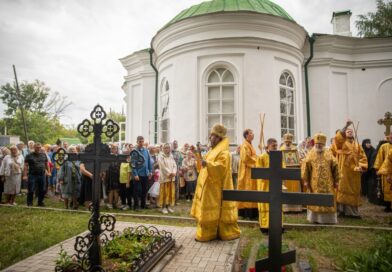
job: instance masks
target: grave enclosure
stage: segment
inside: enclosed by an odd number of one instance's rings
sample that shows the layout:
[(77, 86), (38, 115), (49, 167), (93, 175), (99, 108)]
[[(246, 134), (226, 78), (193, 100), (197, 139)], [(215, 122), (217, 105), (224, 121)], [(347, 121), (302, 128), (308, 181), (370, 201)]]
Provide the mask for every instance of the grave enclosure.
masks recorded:
[[(136, 261), (132, 261), (132, 271), (149, 271), (175, 244), (174, 240), (171, 233), (164, 230), (159, 230), (152, 226), (148, 227), (142, 226), (126, 228), (122, 233), (118, 231), (114, 231), (115, 227), (116, 219), (113, 215), (107, 214), (100, 215), (100, 208), (101, 184), (100, 179), (101, 167), (101, 163), (108, 162), (127, 162), (128, 155), (116, 155), (110, 154), (110, 150), (108, 146), (102, 143), (101, 135), (104, 134), (111, 139), (119, 130), (119, 126), (111, 119), (105, 120), (107, 115), (103, 108), (99, 105), (96, 105), (90, 115), (92, 121), (85, 119), (78, 125), (77, 130), (82, 136), (87, 137), (93, 134), (94, 138), (93, 143), (87, 146), (85, 152), (78, 154), (69, 154), (61, 147), (55, 155), (55, 160), (57, 164), (62, 165), (67, 161), (80, 161), (93, 163), (92, 198), (90, 209), (92, 213), (88, 225), (89, 232), (85, 235), (76, 237), (74, 248), (76, 252), (72, 257), (75, 261), (70, 268), (66, 270), (62, 267), (56, 265), (56, 271), (106, 271), (102, 265), (102, 247), (108, 244), (111, 240), (121, 238), (119, 237), (133, 236), (137, 239), (142, 239), (142, 237), (152, 237), (153, 241)], [(141, 168), (145, 162), (144, 158), (138, 151), (133, 150), (130, 155), (132, 168)]]

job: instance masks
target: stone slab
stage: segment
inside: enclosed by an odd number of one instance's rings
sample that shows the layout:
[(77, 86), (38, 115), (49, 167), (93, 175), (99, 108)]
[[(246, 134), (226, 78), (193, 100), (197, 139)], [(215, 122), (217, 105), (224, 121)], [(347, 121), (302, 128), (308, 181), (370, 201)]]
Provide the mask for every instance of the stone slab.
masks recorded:
[[(179, 247), (177, 252), (171, 259), (166, 261), (162, 271), (166, 272), (179, 271), (184, 271), (188, 272), (195, 271), (215, 271), (232, 272), (233, 262), (238, 245), (239, 239), (231, 241), (213, 241), (206, 243), (195, 242), (194, 238), (196, 231), (196, 227), (182, 227), (158, 225), (153, 225), (159, 230), (163, 229), (172, 233), (176, 243), (176, 247)], [(57, 259), (61, 243), (63, 247), (70, 254), (75, 253), (73, 248), (75, 241), (75, 237), (66, 240), (15, 264), (3, 270), (5, 272), (35, 271), (46, 272), (53, 272), (55, 267), (55, 260)], [(116, 230), (122, 230), (127, 227), (133, 227), (141, 225), (127, 222), (116, 222)], [(151, 224), (143, 224), (146, 226), (151, 226)], [(160, 261), (156, 266), (162, 265)]]

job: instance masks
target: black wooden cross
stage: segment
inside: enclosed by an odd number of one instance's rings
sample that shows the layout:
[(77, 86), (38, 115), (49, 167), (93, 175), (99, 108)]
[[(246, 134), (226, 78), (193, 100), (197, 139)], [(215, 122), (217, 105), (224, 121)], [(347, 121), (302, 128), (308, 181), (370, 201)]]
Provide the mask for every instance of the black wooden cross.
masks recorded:
[[(60, 166), (66, 161), (76, 161), (89, 162), (93, 164), (92, 204), (92, 214), (90, 218), (88, 226), (90, 233), (85, 236), (77, 236), (75, 245), (76, 255), (83, 270), (94, 271), (103, 271), (101, 255), (101, 239), (107, 239), (103, 231), (113, 231), (115, 224), (115, 217), (112, 215), (104, 215), (100, 216), (100, 207), (101, 185), (100, 181), (101, 163), (126, 162), (128, 155), (116, 155), (110, 154), (110, 149), (108, 145), (102, 143), (101, 134), (105, 134), (109, 138), (113, 137), (119, 130), (119, 125), (110, 119), (105, 121), (107, 114), (100, 105), (96, 105), (90, 115), (92, 122), (86, 118), (77, 128), (78, 132), (84, 137), (89, 137), (93, 132), (94, 136), (94, 142), (87, 146), (84, 153), (75, 154), (67, 153), (62, 147), (55, 153), (55, 160)], [(131, 159), (131, 164), (133, 168), (140, 168), (144, 163), (144, 158), (138, 151), (134, 150), (130, 153)]]
[(282, 184), (283, 180), (301, 180), (301, 174), (300, 169), (286, 168), (282, 168), (282, 151), (269, 151), (270, 168), (253, 168), (251, 173), (252, 179), (269, 179), (269, 192), (234, 190), (223, 190), (223, 200), (265, 203), (269, 203), (269, 229), (268, 258), (256, 261), (256, 271), (271, 271), (275, 272), (280, 271), (283, 265), (294, 263), (296, 260), (295, 250), (289, 251), (282, 254), (282, 204), (331, 206), (333, 206), (333, 195), (329, 194), (316, 194), (298, 193), (282, 192)]

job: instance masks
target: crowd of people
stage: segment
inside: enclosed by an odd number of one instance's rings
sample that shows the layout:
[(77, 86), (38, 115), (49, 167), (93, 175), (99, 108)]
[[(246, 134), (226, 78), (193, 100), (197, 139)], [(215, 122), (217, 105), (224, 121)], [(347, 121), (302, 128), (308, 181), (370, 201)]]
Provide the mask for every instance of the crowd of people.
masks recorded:
[[(132, 150), (137, 150), (144, 158), (144, 165), (137, 169), (132, 169), (129, 156), (127, 162), (119, 163), (102, 163), (99, 179), (101, 183), (101, 197), (107, 208), (111, 209), (115, 208), (125, 210), (131, 209), (135, 210), (160, 207), (163, 214), (173, 213), (175, 203), (181, 198), (192, 201), (195, 190), (198, 175), (201, 165), (196, 161), (205, 151), (200, 149), (198, 154), (195, 146), (186, 144), (179, 150), (177, 140), (170, 144), (158, 145), (149, 145), (142, 136), (138, 136), (136, 145), (130, 144), (124, 144), (121, 148), (116, 144), (108, 144), (111, 155), (129, 155)], [(1, 204), (17, 205), (14, 198), (20, 194), (22, 189), (27, 189), (27, 205), (32, 207), (35, 194), (38, 206), (45, 206), (44, 198), (59, 195), (66, 208), (78, 209), (80, 205), (88, 207), (92, 200), (93, 166), (89, 161), (67, 161), (61, 166), (56, 163), (55, 154), (59, 148), (63, 148), (69, 153), (77, 153), (84, 152), (86, 145), (70, 145), (66, 142), (52, 145), (29, 141), (27, 147), (21, 142), (8, 148), (3, 146), (0, 150)]]
[[(307, 220), (313, 223), (336, 224), (339, 216), (361, 219), (358, 208), (361, 204), (361, 194), (368, 197), (370, 202), (385, 205), (385, 212), (391, 212), (392, 188), (392, 133), (374, 149), (366, 138), (360, 146), (352, 127), (352, 121), (348, 121), (343, 128), (338, 130), (327, 147), (327, 137), (322, 133), (315, 134), (313, 138), (307, 138), (298, 145), (293, 145), (293, 135), (286, 133), (280, 146), (275, 138), (268, 139), (259, 156), (252, 144), (254, 137), (252, 129), (246, 129), (243, 134), (243, 143), (230, 152), (229, 140), (226, 136), (226, 128), (222, 125), (215, 125), (209, 135), (210, 146), (184, 144), (180, 149), (177, 141), (160, 145), (149, 145), (142, 136), (137, 137), (136, 144), (109, 144), (110, 153), (128, 155), (135, 149), (145, 159), (141, 168), (131, 168), (130, 155), (127, 162), (103, 164), (98, 178), (100, 182), (102, 203), (109, 209), (135, 210), (153, 208), (158, 208), (163, 214), (174, 213), (177, 201), (181, 198), (192, 203), (191, 214), (197, 220), (196, 241), (207, 241), (218, 238), (225, 240), (237, 238), (240, 233), (237, 223), (238, 215), (245, 218), (258, 218), (262, 232), (268, 232), (269, 224), (269, 203), (234, 202), (222, 200), (222, 189), (254, 190), (269, 191), (269, 180), (251, 180), (251, 168), (258, 167), (269, 168), (269, 153), (279, 149), (288, 155), (283, 157), (282, 167), (301, 167), (301, 180), (285, 180), (281, 189), (290, 192), (327, 193), (335, 195), (333, 207), (290, 205), (284, 205), (283, 212), (307, 212)], [(86, 147), (82, 145), (69, 145), (65, 142), (60, 145), (42, 145), (29, 140), (27, 148), (22, 142), (14, 146), (1, 148), (0, 161), (1, 191), (2, 203), (16, 206), (15, 197), (21, 192), (21, 188), (27, 188), (26, 204), (32, 207), (35, 194), (38, 206), (44, 206), (45, 197), (58, 194), (64, 202), (65, 208), (77, 209), (81, 205), (88, 207), (92, 200), (94, 166), (88, 161), (68, 161), (60, 166), (54, 161), (55, 152), (61, 147), (72, 153), (83, 152)]]

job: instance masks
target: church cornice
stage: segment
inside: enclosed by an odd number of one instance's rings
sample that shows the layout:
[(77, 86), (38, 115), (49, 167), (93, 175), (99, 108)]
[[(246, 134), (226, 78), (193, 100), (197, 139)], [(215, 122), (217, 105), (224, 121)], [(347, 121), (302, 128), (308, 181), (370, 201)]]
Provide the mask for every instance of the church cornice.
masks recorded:
[(340, 60), (332, 58), (324, 58), (320, 59), (313, 59), (311, 63), (308, 65), (311, 67), (323, 66), (327, 66), (339, 68), (359, 69), (366, 68), (373, 68), (392, 67), (392, 59), (373, 60), (369, 61), (354, 61)]
[(142, 71), (137, 73), (125, 76), (124, 77), (125, 81), (127, 82), (139, 80), (150, 77), (155, 77), (155, 72), (153, 71)]
[(315, 48), (315, 55), (318, 52), (326, 52), (340, 54), (347, 54), (354, 55), (374, 53), (384, 53), (388, 52), (392, 53), (392, 38), (367, 38), (349, 37), (336, 35), (318, 34), (316, 39)]
[(144, 69), (152, 72), (153, 70), (150, 65), (150, 58), (149, 54), (147, 50), (142, 50), (132, 53), (132, 54), (120, 59), (119, 60), (123, 66), (128, 72), (128, 73), (132, 73), (133, 70), (138, 70), (136, 69), (144, 68)]
[[(279, 42), (270, 40), (251, 37), (239, 37), (237, 38), (220, 38), (205, 40), (183, 44), (179, 46), (173, 48), (158, 56), (157, 61), (157, 66), (159, 67), (161, 63), (162, 63), (171, 58), (178, 55), (195, 51), (200, 51), (204, 49), (208, 49), (217, 48), (222, 49), (226, 48), (231, 49), (231, 54), (242, 53), (240, 48), (259, 48), (259, 50), (269, 50), (278, 51), (289, 54), (295, 58), (300, 62), (303, 62), (304, 56), (302, 51), (298, 49), (288, 45), (284, 43)], [(233, 48), (237, 49), (237, 51), (232, 51)]]
[(263, 39), (275, 40), (292, 46), (296, 48), (302, 48), (305, 41), (306, 32), (302, 27), (295, 23), (278, 17), (264, 14), (256, 14), (244, 12), (230, 14), (225, 14), (207, 15), (182, 21), (170, 26), (159, 32), (155, 36), (152, 40), (152, 45), (155, 51), (159, 55), (174, 48), (188, 43), (214, 39), (221, 38), (245, 38), (249, 37)]

